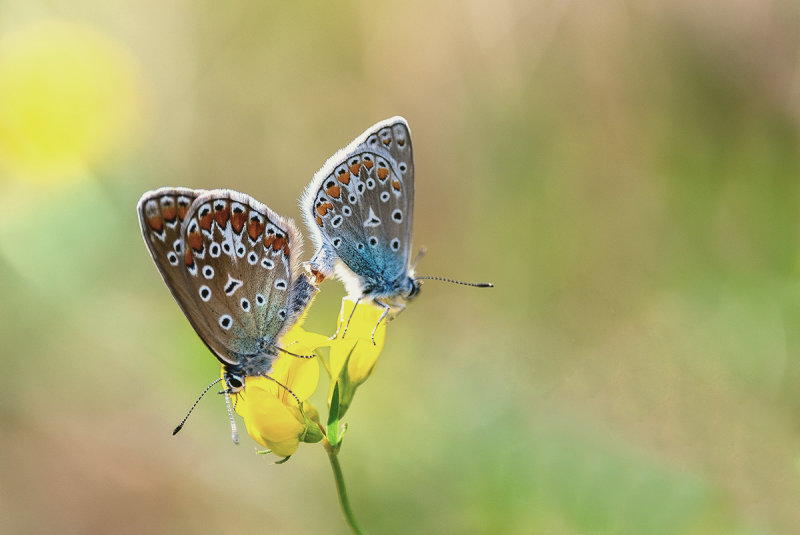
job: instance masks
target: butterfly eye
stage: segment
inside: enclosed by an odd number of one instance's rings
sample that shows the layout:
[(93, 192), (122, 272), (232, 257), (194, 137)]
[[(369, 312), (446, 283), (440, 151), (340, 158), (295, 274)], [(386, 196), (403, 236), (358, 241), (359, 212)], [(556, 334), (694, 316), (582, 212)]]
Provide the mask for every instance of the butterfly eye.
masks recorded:
[(390, 246), (392, 250), (397, 251), (399, 250), (401, 244), (399, 239), (396, 238), (391, 241)]
[(250, 302), (246, 298), (242, 298), (240, 302), (240, 305), (243, 311), (248, 312), (250, 309)]
[(209, 248), (209, 253), (211, 257), (215, 258), (219, 257), (221, 253), (219, 244), (213, 241)]
[[(399, 166), (400, 171), (402, 172), (406, 172), (407, 168), (406, 164), (402, 163)], [(398, 144), (400, 144), (399, 142)]]
[(225, 315), (220, 316), (219, 321), (219, 326), (225, 330), (231, 329), (230, 328), (232, 324), (232, 319), (230, 315), (225, 314)]
[(348, 206), (343, 206), (342, 209), (343, 216), (344, 215), (349, 217), (352, 213), (352, 211), (350, 207)]
[(354, 194), (350, 194), (348, 197), (348, 201), (352, 204), (354, 204), (356, 203), (358, 199), (356, 195)]
[(241, 376), (230, 374), (226, 374), (225, 380), (228, 387), (232, 392), (236, 392), (242, 389), (244, 385), (244, 380)]
[(274, 265), (274, 263), (271, 259), (267, 258), (263, 258), (261, 262), (261, 266), (266, 269), (273, 269)]
[(256, 302), (257, 306), (262, 306), (265, 304), (266, 300), (265, 298), (261, 293), (257, 293), (256, 296)]
[(285, 309), (280, 309), (278, 312), (278, 316), (281, 320), (285, 320), (287, 316), (287, 313)]
[(380, 196), (380, 200), (383, 202), (387, 202), (390, 198), (390, 193), (387, 191), (383, 191)]
[(207, 265), (203, 267), (202, 272), (203, 276), (207, 279), (210, 279), (214, 277), (215, 272), (213, 267), (209, 265)]
[(378, 239), (374, 236), (370, 237), (369, 240), (368, 239), (370, 246), (375, 247), (376, 247), (378, 243)]
[(179, 261), (178, 257), (176, 253), (172, 251), (171, 251), (167, 254), (167, 258), (170, 264), (174, 266), (178, 265)]
[(374, 179), (370, 178), (366, 181), (366, 184), (367, 188), (371, 190), (374, 189), (376, 183), (375, 183)]
[(335, 248), (339, 248), (341, 244), (342, 240), (340, 240), (342, 239), (337, 237), (332, 240), (332, 243)]
[(281, 279), (277, 279), (274, 285), (276, 289), (283, 290), (287, 289), (287, 284), (285, 280)]
[(392, 219), (397, 222), (401, 222), (403, 218), (401, 209), (397, 209), (393, 211), (392, 215)]
[(248, 255), (248, 262), (251, 266), (256, 264), (258, 260), (258, 256), (255, 252), (251, 251)]
[(336, 228), (340, 226), (343, 220), (342, 216), (338, 215), (336, 217), (335, 216), (331, 222), (331, 223), (334, 228)]

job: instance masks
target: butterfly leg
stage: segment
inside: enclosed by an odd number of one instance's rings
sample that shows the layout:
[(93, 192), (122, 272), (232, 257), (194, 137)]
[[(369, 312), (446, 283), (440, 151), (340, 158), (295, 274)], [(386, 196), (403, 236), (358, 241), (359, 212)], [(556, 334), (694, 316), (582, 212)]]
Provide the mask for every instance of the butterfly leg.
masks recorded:
[(296, 401), (301, 408), (302, 404), (298, 397), (291, 389), (272, 377), (268, 375), (263, 375), (268, 379), (274, 382), (279, 386), (288, 392)]
[[(343, 339), (346, 335), (350, 322), (351, 321), (355, 311), (362, 298), (363, 297), (359, 297), (355, 302), (355, 303), (348, 318), (348, 320), (345, 326), (342, 336)], [(337, 331), (337, 337), (338, 335), (338, 329)]]
[(375, 334), (379, 325), (386, 317), (391, 309), (389, 305), (378, 300), (373, 298), (373, 302), (378, 305), (383, 307), (384, 309), (378, 321), (372, 331), (371, 336), (372, 341), (373, 345), (376, 345), (375, 338)]
[(420, 260), (425, 256), (427, 251), (426, 247), (422, 246), (420, 249), (412, 263), (411, 267), (409, 271), (413, 272), (417, 265)]
[(278, 346), (271, 346), (273, 347), (277, 350), (287, 354), (294, 357), (304, 359), (311, 359), (316, 357), (316, 354), (306, 355), (302, 355), (291, 352)]

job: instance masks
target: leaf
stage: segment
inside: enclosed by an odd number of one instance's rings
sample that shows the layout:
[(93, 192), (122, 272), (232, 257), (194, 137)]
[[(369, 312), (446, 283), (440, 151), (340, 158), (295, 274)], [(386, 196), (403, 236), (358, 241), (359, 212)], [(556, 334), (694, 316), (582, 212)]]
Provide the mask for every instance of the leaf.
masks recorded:
[(339, 422), (339, 384), (337, 380), (335, 384), (331, 400), (327, 424), (327, 430), (328, 440), (332, 447), (336, 447), (339, 442), (338, 430)]

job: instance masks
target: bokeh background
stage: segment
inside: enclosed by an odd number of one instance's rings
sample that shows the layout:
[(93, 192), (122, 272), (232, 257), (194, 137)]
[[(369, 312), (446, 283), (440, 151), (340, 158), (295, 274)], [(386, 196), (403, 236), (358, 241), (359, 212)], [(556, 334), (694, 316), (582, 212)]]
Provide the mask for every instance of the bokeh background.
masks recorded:
[[(417, 167), (415, 245), (429, 248), (419, 272), (496, 283), (492, 291), (431, 283), (391, 328), (377, 371), (356, 397), (341, 457), (356, 514), (370, 533), (556, 534), (789, 534), (800, 530), (800, 255), (800, 5), (776, 0), (523, 1), (139, 2), (4, 0), (0, 5), (0, 343), (4, 380), (0, 395), (0, 530), (4, 533), (344, 533), (327, 459), (319, 445), (306, 445), (284, 466), (254, 454), (254, 442), (231, 445), (222, 399), (205, 399), (180, 436), (169, 432), (218, 368), (171, 298), (141, 242), (134, 206), (143, 191), (165, 185), (238, 188), (299, 221), (296, 198), (324, 159), (375, 121), (400, 113), (411, 122)], [(306, 325), (331, 334), (343, 289), (336, 282), (326, 282)]]

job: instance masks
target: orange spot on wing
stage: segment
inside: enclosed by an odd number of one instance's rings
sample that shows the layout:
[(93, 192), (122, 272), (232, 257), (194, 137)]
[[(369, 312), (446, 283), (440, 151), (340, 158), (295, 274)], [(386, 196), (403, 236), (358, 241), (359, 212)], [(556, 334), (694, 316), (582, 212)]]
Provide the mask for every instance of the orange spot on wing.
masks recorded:
[(330, 196), (337, 199), (340, 197), (340, 186), (336, 185), (334, 185), (326, 189), (326, 193)]
[(177, 210), (173, 204), (172, 206), (162, 207), (162, 215), (165, 220), (169, 221), (173, 221), (177, 214)]
[(347, 171), (343, 171), (343, 172), (339, 174), (337, 178), (339, 182), (340, 182), (346, 185), (349, 184), (350, 180), (350, 175)]
[(316, 284), (320, 284), (325, 278), (325, 277), (321, 272), (317, 270), (312, 268), (311, 271), (312, 276), (316, 279), (315, 280)]
[(383, 140), (383, 144), (389, 146), (391, 142), (391, 138), (387, 138)]
[(244, 212), (238, 213), (231, 213), (231, 224), (233, 229), (235, 233), (239, 234), (242, 230), (244, 226), (246, 219), (246, 215)]
[(270, 248), (275, 240), (275, 236), (272, 234), (268, 234), (264, 239), (264, 245), (266, 249)]
[(164, 221), (162, 217), (157, 215), (147, 218), (147, 222), (150, 228), (159, 234), (163, 229), (164, 225)]
[(374, 164), (374, 162), (370, 160), (365, 160), (363, 165), (368, 169), (368, 170), (372, 168)]
[(324, 216), (326, 215), (328, 211), (333, 209), (333, 205), (329, 202), (326, 202), (317, 207), (317, 211), (320, 216)]
[(290, 254), (290, 249), (288, 245), (288, 243), (286, 243), (283, 247), (283, 251), (285, 256), (288, 258), (289, 258)]
[(264, 229), (264, 225), (260, 221), (251, 219), (248, 223), (248, 234), (252, 240), (257, 240), (262, 233)]
[(401, 185), (399, 181), (395, 180), (392, 181), (392, 186), (395, 190), (400, 191), (401, 189)]
[(379, 167), (377, 170), (377, 176), (378, 176), (380, 180), (385, 180), (389, 173), (388, 169), (384, 167)]
[(199, 218), (199, 225), (203, 230), (210, 231), (214, 217), (213, 212), (209, 211), (207, 214)]
[(189, 207), (189, 205), (181, 206), (180, 204), (177, 209), (177, 214), (179, 219), (182, 221), (184, 220)]
[(361, 165), (360, 163), (356, 163), (350, 166), (350, 170), (354, 176), (355, 175), (358, 176), (360, 169)]
[(318, 226), (323, 227), (323, 222), (320, 216), (318, 214), (316, 217), (315, 215), (316, 224), (317, 222)]
[(284, 247), (285, 241), (286, 241), (284, 237), (280, 237), (278, 238), (277, 238), (273, 241), (272, 246), (273, 251), (278, 251), (282, 248)]
[(202, 237), (199, 232), (194, 232), (188, 233), (187, 239), (188, 245), (189, 243), (190, 248), (198, 252), (203, 250), (203, 242)]
[(194, 265), (194, 261), (193, 256), (191, 252), (191, 249), (187, 249), (185, 253), (185, 265), (190, 267)]
[(227, 206), (221, 210), (217, 210), (215, 213), (215, 219), (220, 228), (224, 228), (227, 224), (227, 223), (230, 218), (230, 210)]

